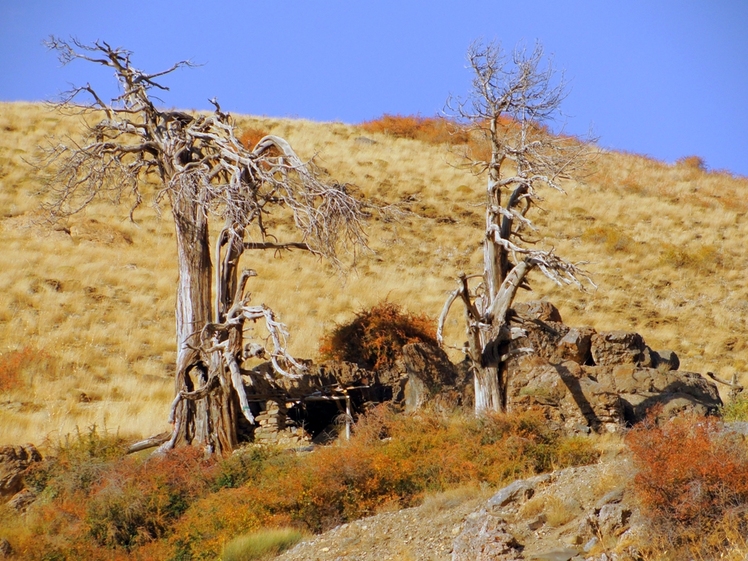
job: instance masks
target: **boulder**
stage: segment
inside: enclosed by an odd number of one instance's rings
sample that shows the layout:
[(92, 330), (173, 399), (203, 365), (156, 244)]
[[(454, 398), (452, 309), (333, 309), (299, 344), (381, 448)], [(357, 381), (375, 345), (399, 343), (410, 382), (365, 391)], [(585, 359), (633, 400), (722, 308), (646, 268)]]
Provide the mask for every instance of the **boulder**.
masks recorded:
[(637, 333), (620, 331), (594, 333), (591, 340), (591, 354), (595, 365), (603, 366), (617, 364), (635, 364), (647, 367), (652, 366), (651, 357), (641, 335)]
[(4, 446), (0, 447), (0, 498), (11, 497), (23, 489), (24, 484), (23, 479), (28, 468), (33, 464), (42, 460), (41, 455), (32, 444), (27, 444), (22, 446)]
[(399, 396), (403, 401), (406, 411), (415, 411), (437, 395), (446, 393), (448, 389), (454, 388), (458, 375), (457, 369), (449, 360), (445, 352), (439, 348), (422, 342), (418, 342), (404, 346), (394, 369), (389, 372), (389, 383), (400, 383), (402, 390)]
[(680, 362), (676, 353), (670, 350), (655, 351), (650, 349), (650, 351), (652, 358), (652, 367), (660, 369), (671, 370), (678, 370), (680, 366)]
[(506, 349), (518, 351), (504, 365), (507, 382), (507, 407), (510, 411), (529, 408), (539, 410), (551, 421), (571, 430), (615, 430), (623, 424), (632, 424), (643, 419), (654, 405), (660, 406), (660, 415), (666, 418), (685, 411), (703, 414), (714, 413), (722, 404), (715, 384), (698, 374), (678, 371), (681, 362), (673, 351), (653, 351), (638, 333), (619, 331), (598, 332), (588, 327), (569, 327), (557, 320), (561, 317), (549, 303), (542, 303), (518, 305), (511, 317), (524, 330), (525, 335), (507, 344)]
[(0, 558), (8, 558), (13, 556), (13, 549), (7, 539), (2, 538), (4, 539), (0, 539)]
[(467, 516), (460, 533), (453, 542), (452, 561), (518, 561), (524, 559), (522, 552), (523, 548), (509, 531), (507, 524), (501, 517), (491, 514), (484, 509)]
[[(590, 372), (590, 368), (571, 361), (565, 361), (559, 364), (554, 364), (547, 362), (526, 368), (519, 367), (514, 369), (508, 384), (508, 410), (530, 409), (541, 410), (549, 420), (572, 431), (603, 430), (613, 431), (625, 421), (625, 412), (624, 405), (614, 388), (609, 385), (601, 384)], [(528, 357), (524, 362), (529, 363), (533, 357)]]
[(513, 311), (525, 319), (556, 322), (563, 322), (559, 310), (550, 302), (543, 300), (538, 301), (520, 302), (514, 304)]

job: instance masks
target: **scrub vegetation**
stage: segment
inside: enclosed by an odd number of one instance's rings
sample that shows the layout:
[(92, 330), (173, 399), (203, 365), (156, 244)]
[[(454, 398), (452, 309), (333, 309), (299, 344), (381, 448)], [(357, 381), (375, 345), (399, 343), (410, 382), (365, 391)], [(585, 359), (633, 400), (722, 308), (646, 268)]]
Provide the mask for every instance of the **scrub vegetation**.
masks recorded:
[[(5, 245), (0, 257), (0, 384), (3, 388), (0, 416), (0, 443), (56, 439), (92, 424), (118, 431), (124, 437), (142, 437), (165, 429), (175, 369), (174, 324), (175, 242), (171, 218), (147, 207), (138, 210), (132, 223), (126, 209), (98, 201), (60, 225), (48, 226), (39, 208), (40, 177), (28, 163), (50, 135), (75, 137), (81, 129), (77, 117), (64, 117), (39, 104), (0, 103), (0, 225)], [(521, 299), (543, 294), (558, 306), (567, 324), (639, 331), (654, 348), (668, 348), (678, 352), (683, 370), (718, 372), (724, 380), (737, 373), (740, 383), (747, 368), (748, 254), (743, 250), (748, 236), (748, 179), (694, 165), (692, 158), (670, 165), (637, 155), (602, 151), (592, 163), (583, 181), (563, 186), (570, 195), (548, 191), (536, 222), (546, 239), (540, 241), (573, 260), (584, 260), (599, 289), (585, 293), (561, 289), (539, 277), (531, 282), (535, 292), (519, 294)], [(481, 262), (482, 180), (455, 164), (454, 146), (409, 138), (389, 132), (368, 132), (362, 126), (237, 116), (240, 130), (281, 135), (297, 147), (302, 158), (314, 157), (337, 180), (353, 184), (364, 196), (400, 205), (405, 214), (399, 222), (373, 217), (367, 225), (372, 252), (358, 255), (355, 270), (343, 282), (334, 268), (303, 252), (276, 258), (266, 252), (244, 260), (259, 273), (248, 285), (254, 302), (272, 306), (291, 333), (289, 344), (293, 356), (318, 358), (321, 336), (385, 299), (402, 307), (405, 313), (438, 317), (447, 293), (454, 289), (454, 271), (476, 269)], [(445, 325), (445, 341), (464, 341), (461, 318), (455, 313)]]
[[(173, 221), (150, 207), (139, 208), (132, 223), (125, 209), (100, 200), (60, 224), (50, 225), (39, 208), (40, 176), (28, 163), (50, 135), (78, 137), (83, 127), (76, 116), (62, 116), (39, 104), (1, 103), (0, 108), (0, 222), (4, 245), (0, 257), (0, 444), (37, 443), (47, 459), (29, 476), (28, 484), (41, 495), (23, 519), (3, 505), (0, 511), (0, 532), (25, 559), (212, 559), (266, 540), (282, 549), (287, 539), (254, 533), (279, 528), (312, 533), (361, 516), (417, 503), (431, 493), (473, 485), (496, 486), (527, 474), (596, 461), (601, 452), (599, 437), (569, 439), (551, 433), (532, 415), (474, 417), (443, 411), (402, 418), (381, 407), (359, 421), (351, 441), (295, 456), (270, 448), (248, 448), (224, 460), (207, 460), (189, 447), (158, 458), (124, 456), (124, 443), (170, 428), (165, 420), (174, 394), (174, 285), (177, 278)], [(561, 289), (539, 277), (531, 282), (534, 291), (555, 303), (567, 324), (639, 331), (654, 348), (673, 349), (681, 358), (681, 370), (717, 373), (747, 384), (748, 258), (748, 179), (710, 169), (695, 155), (669, 165), (640, 155), (600, 151), (581, 180), (563, 186), (569, 195), (549, 191), (535, 220), (547, 244), (571, 259), (584, 260), (599, 289), (585, 293)], [(399, 205), (401, 220), (372, 216), (367, 225), (372, 252), (357, 255), (354, 272), (343, 281), (335, 269), (310, 255), (253, 255), (248, 265), (259, 272), (250, 282), (253, 302), (271, 305), (292, 334), (288, 345), (293, 356), (318, 359), (337, 328), (353, 323), (384, 300), (410, 319), (437, 317), (454, 282), (454, 272), (481, 266), (483, 181), (458, 164), (456, 147), (481, 148), (442, 120), (391, 116), (362, 125), (236, 116), (246, 144), (268, 132), (289, 139), (303, 159), (312, 157), (339, 181), (349, 183), (365, 197)], [(626, 440), (641, 472), (635, 485), (643, 510), (676, 523), (654, 529), (662, 544), (649, 558), (709, 547), (728, 558), (745, 534), (745, 445), (702, 418), (636, 428)], [(461, 317), (449, 318), (444, 339), (464, 341)], [(745, 404), (739, 400), (725, 407), (732, 419), (745, 420)], [(712, 476), (728, 466), (727, 480)], [(662, 445), (676, 440), (688, 443), (674, 448)]]
[(7, 506), (0, 511), (0, 532), (25, 559), (215, 559), (223, 551), (236, 560), (242, 551), (283, 546), (285, 540), (266, 532), (277, 528), (295, 529), (297, 540), (301, 533), (321, 532), (357, 518), (420, 503), (428, 494), (473, 485), (497, 486), (517, 478), (564, 467), (595, 462), (599, 456), (594, 440), (565, 437), (550, 429), (545, 420), (534, 414), (474, 416), (470, 414), (426, 411), (416, 416), (397, 415), (385, 405), (374, 409), (357, 422), (352, 440), (317, 449), (313, 454), (293, 454), (270, 447), (248, 447), (224, 459), (206, 458), (197, 447), (183, 447), (159, 457), (126, 456), (122, 438), (92, 428), (55, 444), (49, 456), (28, 475), (28, 484), (40, 497), (21, 518)]

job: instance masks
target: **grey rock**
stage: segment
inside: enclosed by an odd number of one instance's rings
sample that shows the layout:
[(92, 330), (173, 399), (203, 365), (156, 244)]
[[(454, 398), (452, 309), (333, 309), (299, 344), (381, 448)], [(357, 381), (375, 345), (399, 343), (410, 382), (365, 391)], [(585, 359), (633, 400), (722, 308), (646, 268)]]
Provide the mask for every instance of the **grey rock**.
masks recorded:
[(515, 502), (523, 502), (532, 497), (537, 486), (547, 483), (554, 477), (553, 474), (547, 473), (529, 478), (515, 481), (501, 489), (490, 498), (487, 503), (488, 507), (495, 510)]
[(578, 556), (579, 552), (576, 548), (563, 548), (565, 549), (552, 550), (552, 551), (537, 553), (527, 559), (534, 561), (571, 561), (574, 557)]
[(546, 521), (546, 517), (544, 514), (540, 514), (539, 516), (528, 524), (528, 529), (531, 531), (535, 531), (539, 529), (545, 525)]
[(678, 370), (680, 366), (680, 362), (679, 358), (675, 352), (670, 350), (665, 350), (655, 351), (650, 349), (653, 360), (652, 367), (661, 369)]
[(12, 508), (18, 512), (25, 512), (29, 505), (36, 500), (36, 494), (31, 491), (27, 489), (24, 489), (19, 492), (15, 494), (7, 504)]
[(733, 421), (731, 422), (725, 422), (724, 427), (725, 431), (731, 432), (742, 435), (748, 435), (748, 422), (742, 421)]
[(590, 551), (598, 544), (599, 540), (597, 537), (593, 537), (584, 545), (583, 550), (586, 554)]
[(607, 493), (597, 502), (596, 509), (599, 509), (606, 505), (611, 504), (616, 504), (620, 503), (623, 499), (625, 489), (622, 486)]
[(560, 322), (547, 302), (523, 304), (517, 312), (526, 335), (505, 345), (508, 351), (531, 347), (534, 352), (511, 358), (506, 364), (508, 384), (507, 409), (511, 411), (538, 409), (551, 424), (578, 434), (584, 434), (590, 431), (617, 431), (620, 427), (641, 421), (655, 405), (661, 406), (661, 417), (668, 418), (683, 412), (713, 414), (722, 404), (715, 384), (699, 374), (679, 371), (679, 360), (673, 351), (654, 351), (648, 347), (640, 334), (622, 331), (596, 332), (590, 328), (571, 328)]
[(599, 511), (597, 518), (599, 533), (604, 536), (617, 536), (624, 532), (628, 528), (627, 524), (631, 516), (631, 510), (618, 504), (605, 504)]
[(591, 353), (595, 365), (602, 366), (616, 364), (636, 364), (647, 367), (651, 365), (649, 355), (645, 352), (646, 346), (641, 335), (637, 333), (621, 331), (611, 331), (609, 332), (600, 332), (593, 335), (591, 341)]
[(522, 552), (523, 547), (509, 531), (507, 523), (501, 518), (491, 514), (484, 509), (468, 516), (465, 521), (462, 532), (453, 541), (452, 561), (519, 561), (524, 559)]

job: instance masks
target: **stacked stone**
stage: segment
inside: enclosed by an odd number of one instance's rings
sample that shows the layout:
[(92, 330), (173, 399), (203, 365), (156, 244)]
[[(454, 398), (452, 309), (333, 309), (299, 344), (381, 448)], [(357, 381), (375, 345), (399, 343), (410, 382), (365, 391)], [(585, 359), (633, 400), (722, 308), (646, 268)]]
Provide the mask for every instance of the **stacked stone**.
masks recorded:
[(255, 419), (257, 426), (254, 433), (255, 442), (269, 444), (273, 444), (284, 447), (295, 447), (308, 445), (311, 441), (310, 437), (302, 427), (296, 425), (287, 419), (287, 409), (285, 403), (269, 400), (264, 405), (264, 409)]
[(287, 426), (284, 430), (277, 433), (277, 444), (282, 447), (287, 448), (294, 448), (311, 444), (311, 438), (307, 432), (302, 427), (294, 426)]
[(286, 424), (287, 410), (285, 404), (272, 400), (268, 400), (265, 404), (262, 412), (254, 418), (257, 425), (254, 434), (255, 441), (260, 442), (277, 441), (279, 432), (285, 430)]

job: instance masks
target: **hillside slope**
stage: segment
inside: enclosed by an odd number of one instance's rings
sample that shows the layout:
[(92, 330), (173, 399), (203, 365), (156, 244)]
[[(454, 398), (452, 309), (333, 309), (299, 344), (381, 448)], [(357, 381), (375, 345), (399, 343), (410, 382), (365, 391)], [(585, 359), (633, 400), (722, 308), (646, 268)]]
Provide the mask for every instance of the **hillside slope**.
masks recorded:
[[(50, 136), (76, 135), (81, 123), (74, 117), (63, 117), (38, 104), (4, 103), (0, 105), (0, 223), (4, 243), (0, 265), (0, 443), (53, 439), (93, 423), (134, 437), (163, 430), (173, 392), (175, 249), (170, 214), (143, 207), (132, 224), (128, 218), (129, 206), (97, 202), (62, 225), (45, 225), (39, 206), (40, 174), (28, 163)], [(546, 192), (545, 214), (534, 218), (545, 238), (540, 242), (572, 261), (584, 261), (599, 288), (584, 293), (555, 287), (537, 276), (531, 279), (534, 292), (519, 295), (524, 299), (548, 298), (558, 306), (566, 324), (639, 331), (654, 348), (675, 350), (681, 358), (681, 370), (713, 371), (728, 379), (735, 372), (746, 384), (748, 287), (746, 242), (748, 238), (748, 179), (703, 170), (695, 157), (671, 166), (637, 155), (603, 152), (592, 162), (585, 180), (566, 186), (566, 194)], [(360, 310), (387, 298), (414, 312), (437, 316), (458, 272), (480, 270), (483, 180), (458, 166), (446, 146), (364, 132), (360, 127), (342, 124), (236, 116), (241, 130), (256, 129), (285, 136), (304, 158), (314, 157), (338, 181), (354, 184), (363, 195), (401, 206), (407, 211), (399, 221), (369, 220), (371, 252), (358, 255), (355, 269), (346, 279), (313, 257), (295, 252), (275, 259), (269, 252), (244, 255), (245, 263), (260, 273), (251, 283), (254, 302), (272, 306), (291, 330), (291, 351), (297, 356), (315, 358), (321, 333)], [(447, 337), (455, 346), (463, 342), (459, 312), (450, 316)]]

